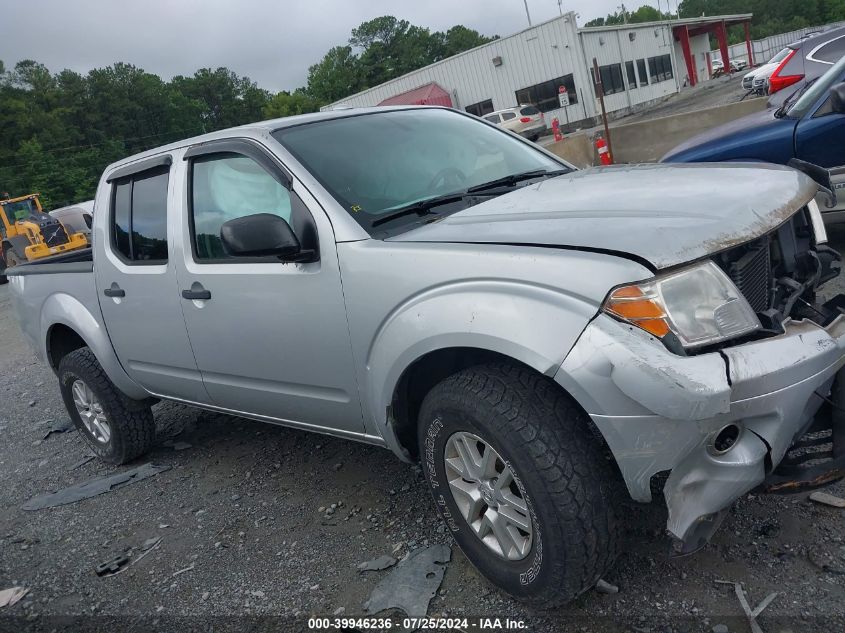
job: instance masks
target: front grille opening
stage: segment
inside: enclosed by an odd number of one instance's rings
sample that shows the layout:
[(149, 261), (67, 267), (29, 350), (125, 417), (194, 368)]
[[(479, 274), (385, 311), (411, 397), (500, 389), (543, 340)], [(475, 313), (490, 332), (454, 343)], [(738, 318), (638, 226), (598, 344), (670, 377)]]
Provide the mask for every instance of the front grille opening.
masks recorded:
[(765, 236), (756, 240), (726, 252), (720, 255), (717, 262), (733, 282), (755, 312), (762, 313), (772, 307), (773, 293), (774, 292), (771, 250), (771, 242), (769, 236)]

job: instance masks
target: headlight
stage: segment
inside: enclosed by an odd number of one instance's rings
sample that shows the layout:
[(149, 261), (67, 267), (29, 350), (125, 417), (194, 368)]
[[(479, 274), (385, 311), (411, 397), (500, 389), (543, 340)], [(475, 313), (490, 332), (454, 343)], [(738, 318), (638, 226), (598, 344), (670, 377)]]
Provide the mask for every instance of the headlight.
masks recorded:
[(660, 338), (673, 332), (685, 348), (695, 348), (737, 337), (761, 328), (759, 320), (749, 304), (722, 270), (710, 260), (703, 263), (641, 283), (620, 287), (610, 293), (603, 307), (605, 311)]

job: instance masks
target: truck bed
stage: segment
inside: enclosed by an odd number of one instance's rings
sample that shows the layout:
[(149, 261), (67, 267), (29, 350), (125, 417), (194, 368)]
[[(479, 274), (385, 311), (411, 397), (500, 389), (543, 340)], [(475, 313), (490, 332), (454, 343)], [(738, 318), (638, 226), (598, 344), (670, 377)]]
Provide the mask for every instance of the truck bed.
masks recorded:
[(12, 268), (7, 269), (4, 273), (9, 276), (19, 276), (40, 274), (93, 272), (93, 264), (92, 247), (89, 247), (55, 255), (29, 262), (22, 263)]

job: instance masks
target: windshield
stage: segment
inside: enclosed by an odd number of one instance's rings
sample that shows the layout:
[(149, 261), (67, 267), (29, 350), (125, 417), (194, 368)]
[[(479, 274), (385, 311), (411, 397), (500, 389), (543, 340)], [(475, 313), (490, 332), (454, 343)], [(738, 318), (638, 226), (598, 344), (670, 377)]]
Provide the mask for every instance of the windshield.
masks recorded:
[(9, 222), (22, 221), (38, 215), (38, 209), (33, 199), (27, 199), (22, 201), (12, 202), (5, 202), (1, 203)]
[[(565, 167), (524, 142), (477, 119), (448, 110), (431, 108), (376, 112), (320, 121), (278, 130), (272, 135), (311, 172), (347, 212), (370, 234), (380, 216), (422, 200), (460, 192), (504, 177), (536, 170), (558, 170)], [(409, 216), (392, 228), (408, 229), (419, 217)]]
[(840, 81), (842, 76), (845, 71), (845, 56), (835, 64), (823, 75), (810, 85), (805, 90), (786, 113), (792, 118), (798, 118), (802, 117), (811, 109), (821, 96), (827, 93), (832, 85)]
[(792, 48), (787, 47), (782, 50), (769, 61), (768, 64), (775, 64), (781, 62), (793, 52)]

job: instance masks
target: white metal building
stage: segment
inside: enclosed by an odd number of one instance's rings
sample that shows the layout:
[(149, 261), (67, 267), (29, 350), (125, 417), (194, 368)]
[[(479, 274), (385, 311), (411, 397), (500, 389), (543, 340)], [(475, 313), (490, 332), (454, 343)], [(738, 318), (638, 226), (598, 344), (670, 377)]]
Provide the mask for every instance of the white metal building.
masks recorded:
[[(711, 17), (593, 28), (578, 28), (575, 13), (569, 13), (427, 66), (329, 105), (324, 110), (337, 106), (366, 107), (378, 105), (389, 99), (394, 103), (401, 102), (401, 95), (414, 91), (407, 104), (422, 102), (413, 100), (424, 86), (435, 83), (451, 96), (451, 106), (480, 115), (526, 103), (535, 104), (543, 111), (547, 122), (556, 116), (562, 125), (596, 119), (600, 114), (592, 77), (592, 59), (597, 59), (605, 93), (605, 102), (609, 114), (622, 115), (677, 91), (689, 81), (690, 73), (702, 78), (710, 77), (709, 34), (704, 30), (751, 19), (751, 15)], [(686, 33), (695, 70), (688, 73), (682, 46), (681, 30)], [(566, 109), (559, 107), (559, 86), (566, 86), (570, 104)]]

